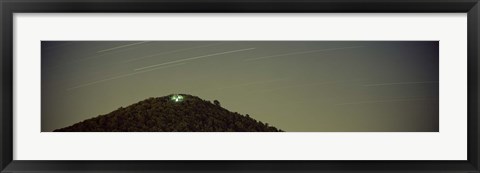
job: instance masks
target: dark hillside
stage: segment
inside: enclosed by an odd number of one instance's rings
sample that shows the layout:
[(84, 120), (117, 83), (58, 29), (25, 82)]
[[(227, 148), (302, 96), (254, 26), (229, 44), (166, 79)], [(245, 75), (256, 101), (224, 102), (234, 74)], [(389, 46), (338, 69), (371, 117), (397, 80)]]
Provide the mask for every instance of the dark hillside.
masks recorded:
[(191, 95), (182, 94), (155, 98), (150, 98), (139, 102), (124, 108), (120, 108), (110, 113), (92, 118), (61, 129), (53, 130), (56, 132), (279, 132), (281, 130), (262, 122), (251, 118), (248, 114), (242, 115), (235, 112), (231, 112), (221, 107), (219, 101), (210, 102)]

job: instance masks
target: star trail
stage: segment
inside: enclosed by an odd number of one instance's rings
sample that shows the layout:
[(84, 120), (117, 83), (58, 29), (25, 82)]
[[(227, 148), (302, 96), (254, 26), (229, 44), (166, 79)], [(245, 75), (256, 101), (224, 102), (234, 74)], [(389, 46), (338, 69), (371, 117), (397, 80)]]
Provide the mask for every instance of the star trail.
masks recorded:
[(439, 41), (217, 41), (159, 41), (137, 40), (134, 41), (42, 41), (41, 74), (42, 92), (42, 131), (46, 132), (107, 113), (151, 97), (160, 97), (172, 94), (190, 94), (210, 101), (219, 100), (222, 106), (230, 111), (249, 115), (288, 132), (439, 132)]

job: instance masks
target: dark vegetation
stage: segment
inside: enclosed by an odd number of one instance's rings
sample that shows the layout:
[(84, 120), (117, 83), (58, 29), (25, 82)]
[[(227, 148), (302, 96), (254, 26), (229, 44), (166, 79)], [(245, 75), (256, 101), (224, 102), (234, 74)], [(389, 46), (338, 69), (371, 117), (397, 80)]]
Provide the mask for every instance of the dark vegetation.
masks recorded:
[(172, 100), (172, 95), (155, 98), (150, 98), (139, 102), (124, 108), (122, 107), (110, 113), (92, 118), (61, 129), (53, 130), (56, 132), (279, 132), (283, 131), (260, 121), (255, 120), (247, 114), (245, 116), (237, 113), (228, 111), (220, 106), (220, 102), (216, 100), (212, 103), (194, 96), (182, 94), (183, 97), (181, 101)]

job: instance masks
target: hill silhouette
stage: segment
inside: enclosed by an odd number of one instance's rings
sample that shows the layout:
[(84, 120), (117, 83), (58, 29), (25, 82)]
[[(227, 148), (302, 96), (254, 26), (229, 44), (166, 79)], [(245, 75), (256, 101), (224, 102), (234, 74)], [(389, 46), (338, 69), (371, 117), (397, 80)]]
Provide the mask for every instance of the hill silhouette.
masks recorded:
[(248, 114), (244, 115), (235, 112), (231, 112), (221, 106), (219, 101), (215, 100), (214, 102), (207, 101), (195, 96), (184, 94), (175, 94), (162, 97), (150, 98), (139, 102), (124, 108), (122, 107), (107, 114), (88, 119), (70, 126), (63, 128), (54, 130), (54, 132), (281, 132), (281, 130), (262, 122), (251, 118)]

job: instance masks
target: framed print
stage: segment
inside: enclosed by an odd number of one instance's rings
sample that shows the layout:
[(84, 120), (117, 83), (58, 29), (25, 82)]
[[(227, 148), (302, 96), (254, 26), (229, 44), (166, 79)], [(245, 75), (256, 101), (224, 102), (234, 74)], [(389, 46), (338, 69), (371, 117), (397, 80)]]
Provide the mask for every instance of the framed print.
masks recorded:
[(304, 172), (479, 172), (478, 149), (478, 5), (477, 0), (455, 1), (444, 0), (392, 1), (292, 1), (288, 0), (272, 1), (149, 1), (114, 0), (108, 1), (7, 1), (1, 1), (2, 46), (1, 172)]

